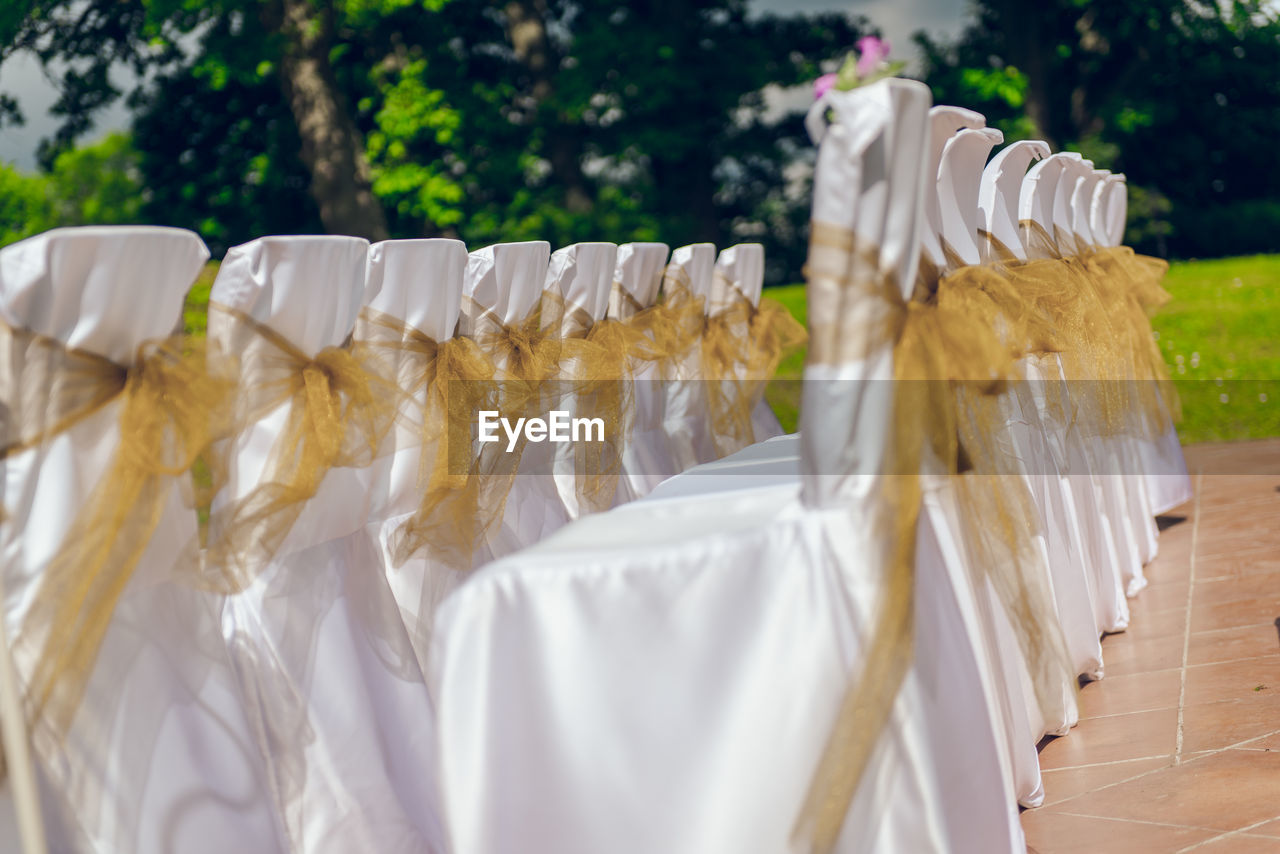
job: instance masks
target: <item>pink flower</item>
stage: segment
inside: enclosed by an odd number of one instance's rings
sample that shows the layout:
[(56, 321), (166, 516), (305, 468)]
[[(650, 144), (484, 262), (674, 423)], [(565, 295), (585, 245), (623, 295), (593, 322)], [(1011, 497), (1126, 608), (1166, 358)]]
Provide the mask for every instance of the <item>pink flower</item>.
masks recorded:
[(858, 76), (862, 78), (867, 76), (874, 72), (889, 55), (891, 48), (890, 42), (886, 39), (883, 40), (874, 36), (864, 36), (857, 41), (856, 46), (859, 56), (856, 67)]
[(821, 76), (815, 80), (813, 84), (814, 98), (816, 100), (820, 98), (835, 85), (837, 78), (837, 73), (829, 73)]

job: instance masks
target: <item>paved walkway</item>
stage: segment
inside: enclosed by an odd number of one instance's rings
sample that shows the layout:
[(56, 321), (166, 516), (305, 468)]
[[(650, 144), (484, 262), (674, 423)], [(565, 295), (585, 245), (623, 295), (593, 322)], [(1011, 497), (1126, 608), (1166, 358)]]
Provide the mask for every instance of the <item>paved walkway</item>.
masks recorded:
[(1260, 442), (1196, 446), (1186, 449), (1196, 488), (1194, 500), (1163, 518), (1158, 558), (1146, 569), (1150, 585), (1132, 603), (1131, 628), (1103, 640), (1106, 679), (1085, 686), (1080, 693), (1081, 722), (1068, 736), (1050, 740), (1040, 752), (1047, 799), (1043, 808), (1022, 813), (1029, 849), (1037, 854), (1194, 851), (1198, 854), (1280, 854), (1280, 439)]

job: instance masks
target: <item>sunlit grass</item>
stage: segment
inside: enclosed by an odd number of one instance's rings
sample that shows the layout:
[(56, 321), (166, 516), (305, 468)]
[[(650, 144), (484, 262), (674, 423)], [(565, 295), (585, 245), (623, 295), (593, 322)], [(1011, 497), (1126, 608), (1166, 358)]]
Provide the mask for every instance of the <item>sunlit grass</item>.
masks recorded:
[(1183, 418), (1178, 430), (1184, 442), (1231, 440), (1280, 436), (1280, 255), (1272, 255), (1174, 263), (1164, 284), (1174, 298), (1152, 321), (1182, 402)]

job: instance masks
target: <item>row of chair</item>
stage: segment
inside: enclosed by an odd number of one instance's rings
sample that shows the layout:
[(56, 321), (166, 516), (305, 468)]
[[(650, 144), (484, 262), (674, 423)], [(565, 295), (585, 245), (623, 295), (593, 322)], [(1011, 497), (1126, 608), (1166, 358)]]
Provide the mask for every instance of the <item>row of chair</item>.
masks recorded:
[[(24, 811), (27, 842), (47, 831), (54, 850), (456, 851), (1019, 850), (1016, 804), (1040, 799), (1035, 741), (1074, 722), (1074, 676), (1103, 676), (1099, 633), (1121, 629), (1156, 543), (1152, 518), (1188, 494), (1165, 392), (1108, 387), (1142, 361), (1133, 312), (1159, 272), (1115, 251), (1125, 210), (1123, 180), (1035, 143), (1015, 143), (982, 167), (999, 136), (970, 111), (935, 106), (921, 85), (892, 80), (820, 100), (808, 121), (819, 146), (808, 279), (811, 342), (799, 436), (783, 437), (758, 396), (783, 337), (760, 304), (760, 247), (665, 246), (504, 244), (468, 253), (459, 242), (266, 237), (229, 251), (212, 289), (208, 350), (191, 363), (179, 346), (148, 361), (143, 343), (169, 334), (205, 252), (195, 236), (165, 229), (57, 231), (0, 251), (0, 304), (9, 327), (39, 334), (7, 347), (5, 404), (41, 437), (4, 455), (5, 620), (30, 721), (45, 822)], [(565, 449), (525, 446), (512, 472), (471, 439), (453, 444), (437, 424), (445, 378), (482, 384), (513, 412), (612, 406), (629, 424), (616, 468)], [(161, 363), (169, 402), (215, 396), (236, 427), (207, 431), (208, 411), (184, 427), (201, 453), (176, 454), (177, 420), (159, 430), (94, 390), (104, 382), (120, 395), (137, 373), (109, 367)], [(213, 493), (205, 508), (185, 477), (115, 478), (120, 447), (140, 456), (150, 440), (166, 470), (203, 470)], [(90, 504), (115, 534), (63, 556)], [(582, 363), (625, 365), (625, 402), (614, 401)], [(118, 542), (137, 549), (136, 568), (124, 578), (87, 570), (112, 565)], [(603, 343), (611, 319), (643, 332), (626, 346)], [(460, 561), (442, 545), (483, 516), (479, 541), (463, 536)], [(1066, 327), (1082, 307), (1126, 310)], [(436, 465), (463, 447), (460, 469)], [(599, 514), (599, 478), (614, 485)], [(66, 406), (87, 415), (63, 428)]]

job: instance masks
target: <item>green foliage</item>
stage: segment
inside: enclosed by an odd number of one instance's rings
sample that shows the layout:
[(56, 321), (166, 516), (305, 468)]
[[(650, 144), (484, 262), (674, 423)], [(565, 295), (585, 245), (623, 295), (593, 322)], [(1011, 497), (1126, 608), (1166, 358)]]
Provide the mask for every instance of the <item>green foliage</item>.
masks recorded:
[[(572, 0), (521, 0), (497, 5), (481, 0), (315, 0), (331, 27), (325, 35), (332, 82), (363, 138), (373, 186), (394, 236), (458, 235), (472, 244), (536, 238), (552, 241), (658, 239), (670, 242), (758, 240), (766, 243), (770, 280), (794, 277), (803, 261), (808, 195), (788, 168), (812, 155), (798, 113), (771, 109), (765, 93), (808, 84), (848, 50), (866, 25), (843, 15), (748, 15), (747, 0), (638, 0), (625, 4), (586, 4)], [(66, 121), (44, 151), (47, 167), (88, 130), (97, 109), (122, 95), (107, 72), (121, 62), (149, 75), (147, 87), (128, 93), (140, 171), (149, 195), (142, 200), (140, 217), (196, 229), (216, 252), (259, 234), (318, 230), (320, 222), (280, 66), (289, 35), (281, 28), (276, 0), (40, 0), (35, 12), (23, 19), (12, 49), (34, 50), (60, 78), (62, 94), (55, 109)], [(74, 7), (80, 23), (71, 27), (65, 14)]]
[(1015, 0), (979, 0), (974, 23), (953, 43), (941, 44), (918, 36), (925, 58), (925, 76), (938, 102), (977, 108), (1010, 139), (1047, 138), (1055, 147), (1078, 149), (1099, 166), (1128, 175), (1133, 215), (1127, 241), (1144, 251), (1179, 256), (1267, 251), (1275, 245), (1263, 227), (1244, 227), (1216, 245), (1205, 227), (1220, 231), (1235, 210), (1271, 222), (1267, 200), (1280, 198), (1280, 173), (1272, 164), (1280, 127), (1280, 75), (1280, 12), (1261, 0), (1206, 4), (1192, 0), (1063, 0), (1031, 4)]
[(42, 176), (27, 175), (9, 166), (0, 164), (0, 247), (51, 228), (55, 221), (55, 208), (47, 180)]
[(1025, 101), (1027, 82), (1026, 76), (1010, 65), (1000, 68), (961, 68), (960, 81), (962, 86), (972, 91), (984, 102), (999, 100), (1015, 109), (1021, 108)]
[(0, 166), (0, 246), (54, 227), (97, 224), (130, 224), (142, 221), (141, 211), (145, 195), (141, 187), (138, 157), (125, 134), (112, 134), (95, 144), (63, 152), (55, 158), (51, 171), (46, 174), (29, 175), (7, 166)]
[(146, 195), (143, 188), (139, 157), (126, 134), (113, 133), (99, 143), (65, 151), (57, 155), (49, 174), (49, 181), (53, 195), (57, 200), (57, 219), (60, 225), (105, 224), (130, 224), (140, 222)]

